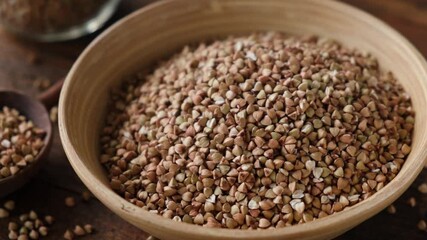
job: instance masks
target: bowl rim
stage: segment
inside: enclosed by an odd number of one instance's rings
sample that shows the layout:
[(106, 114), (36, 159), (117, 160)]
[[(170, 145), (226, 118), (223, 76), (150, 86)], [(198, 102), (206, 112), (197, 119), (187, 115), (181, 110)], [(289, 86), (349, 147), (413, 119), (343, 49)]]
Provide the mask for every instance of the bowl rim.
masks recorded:
[[(307, 223), (281, 228), (262, 230), (247, 230), (218, 228), (213, 229), (191, 224), (172, 221), (156, 214), (152, 214), (128, 202), (104, 184), (87, 169), (84, 162), (74, 148), (69, 135), (68, 120), (65, 116), (64, 107), (72, 96), (68, 90), (71, 85), (79, 66), (83, 64), (86, 57), (91, 53), (94, 46), (108, 37), (112, 33), (124, 27), (126, 23), (153, 9), (175, 1), (176, 0), (163, 0), (148, 5), (130, 14), (117, 22), (92, 41), (75, 62), (66, 78), (59, 102), (59, 127), (61, 139), (66, 154), (73, 168), (79, 177), (101, 202), (118, 215), (126, 215), (125, 220), (139, 227), (138, 220), (144, 221), (147, 227), (144, 231), (150, 228), (155, 228), (160, 231), (181, 232), (185, 231), (189, 235), (196, 237), (211, 237), (241, 239), (256, 239), (286, 237), (295, 238), (303, 236), (314, 236), (320, 233), (324, 234), (338, 231), (330, 226), (346, 226), (345, 222), (353, 218), (364, 220), (376, 214), (385, 207), (384, 202), (391, 204), (395, 200), (408, 188), (422, 170), (424, 164), (410, 164), (410, 170), (413, 174), (408, 177), (400, 174), (382, 189), (369, 198), (330, 216)], [(423, 72), (427, 75), (427, 63), (421, 53), (403, 36), (396, 30), (383, 21), (364, 11), (346, 3), (331, 0), (321, 2), (325, 5), (332, 4), (342, 11), (362, 15), (364, 22), (369, 22), (404, 44), (408, 51), (413, 54)], [(421, 152), (418, 156), (412, 157), (413, 161), (426, 161), (427, 152)], [(349, 227), (340, 227), (342, 232), (349, 230)], [(422, 146), (427, 147), (427, 142)], [(303, 0), (309, 2), (311, 0)]]

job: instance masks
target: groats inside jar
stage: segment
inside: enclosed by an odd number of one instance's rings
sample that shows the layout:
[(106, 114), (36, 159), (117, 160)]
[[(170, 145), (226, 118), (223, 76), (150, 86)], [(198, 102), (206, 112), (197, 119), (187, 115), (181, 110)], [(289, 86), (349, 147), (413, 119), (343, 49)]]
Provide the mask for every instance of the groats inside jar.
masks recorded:
[[(85, 28), (85, 24), (97, 17), (104, 11), (105, 16), (105, 7), (115, 8), (119, 0), (33, 0), (0, 0), (0, 21), (6, 28), (14, 32), (27, 36), (37, 38), (41, 35), (45, 34), (62, 33), (72, 30), (76, 31), (78, 27)], [(110, 16), (114, 10), (109, 10)], [(105, 22), (109, 17), (104, 16)], [(102, 25), (100, 22), (98, 25)]]

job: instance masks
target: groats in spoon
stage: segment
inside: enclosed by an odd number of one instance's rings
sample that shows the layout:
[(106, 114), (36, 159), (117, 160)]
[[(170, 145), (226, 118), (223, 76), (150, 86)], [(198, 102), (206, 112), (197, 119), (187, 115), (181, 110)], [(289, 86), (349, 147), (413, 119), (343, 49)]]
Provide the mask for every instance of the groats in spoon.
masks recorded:
[(0, 109), (4, 106), (18, 110), (21, 114), (34, 123), (34, 125), (44, 130), (46, 134), (43, 140), (44, 141), (44, 145), (32, 163), (24, 168), (15, 175), (0, 179), (0, 198), (9, 194), (23, 186), (27, 182), (36, 174), (44, 160), (48, 156), (52, 141), (52, 125), (50, 120), (48, 111), (46, 109), (52, 107), (57, 103), (63, 82), (63, 80), (60, 80), (53, 85), (39, 96), (37, 100), (18, 92), (12, 91), (0, 91)]

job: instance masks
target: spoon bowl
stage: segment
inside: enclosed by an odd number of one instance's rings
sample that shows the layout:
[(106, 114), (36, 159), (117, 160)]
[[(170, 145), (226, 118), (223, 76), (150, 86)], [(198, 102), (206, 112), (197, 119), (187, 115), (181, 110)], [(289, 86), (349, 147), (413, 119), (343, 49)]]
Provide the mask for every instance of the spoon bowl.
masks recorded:
[(0, 108), (6, 106), (18, 110), (21, 115), (25, 116), (27, 120), (31, 120), (36, 126), (42, 129), (46, 132), (44, 139), (44, 145), (39, 153), (35, 158), (34, 162), (24, 168), (15, 175), (0, 179), (0, 198), (7, 195), (23, 186), (27, 182), (37, 173), (44, 160), (47, 156), (52, 142), (52, 125), (47, 110), (41, 102), (26, 95), (13, 91), (0, 91)]

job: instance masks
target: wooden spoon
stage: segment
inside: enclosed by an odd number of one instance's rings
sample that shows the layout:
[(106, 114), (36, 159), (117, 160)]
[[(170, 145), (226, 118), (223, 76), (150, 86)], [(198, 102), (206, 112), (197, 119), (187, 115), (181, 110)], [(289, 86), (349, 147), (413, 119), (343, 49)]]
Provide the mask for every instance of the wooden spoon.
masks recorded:
[(35, 125), (41, 129), (45, 130), (46, 134), (44, 138), (44, 145), (40, 152), (36, 157), (34, 162), (24, 168), (15, 175), (0, 179), (0, 198), (9, 194), (23, 186), (27, 182), (37, 173), (44, 159), (46, 159), (50, 149), (52, 141), (52, 126), (47, 109), (55, 105), (58, 101), (61, 88), (63, 84), (63, 80), (60, 80), (53, 85), (39, 96), (37, 100), (16, 91), (0, 91), (0, 107), (6, 106), (17, 109), (21, 114), (27, 117), (27, 119), (32, 120)]

